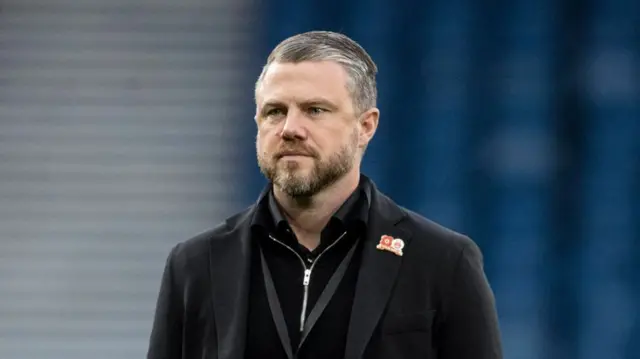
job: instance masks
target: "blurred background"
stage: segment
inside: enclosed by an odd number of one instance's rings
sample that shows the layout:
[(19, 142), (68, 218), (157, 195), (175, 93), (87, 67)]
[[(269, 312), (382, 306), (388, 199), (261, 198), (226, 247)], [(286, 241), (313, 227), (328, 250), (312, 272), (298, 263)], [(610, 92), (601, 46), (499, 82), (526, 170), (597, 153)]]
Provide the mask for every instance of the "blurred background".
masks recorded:
[(496, 296), (507, 359), (639, 359), (640, 351), (640, 2), (633, 0), (520, 0), (483, 2), (467, 0), (323, 0), (0, 0), (0, 359), (141, 358), (145, 355), (162, 268), (170, 248), (251, 204), (265, 184), (255, 164), (253, 84), (271, 48), (291, 34), (314, 29), (341, 31), (363, 44), (379, 66), (380, 128), (365, 158), (364, 171), (386, 192), (401, 204), (473, 238), (483, 250), (487, 274)]

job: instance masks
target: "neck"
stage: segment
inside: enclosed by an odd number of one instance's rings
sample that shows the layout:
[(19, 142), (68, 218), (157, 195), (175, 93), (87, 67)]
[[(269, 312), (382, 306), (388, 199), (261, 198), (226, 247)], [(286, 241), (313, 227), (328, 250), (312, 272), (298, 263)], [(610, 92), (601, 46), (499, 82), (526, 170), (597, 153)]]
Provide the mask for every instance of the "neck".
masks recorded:
[(347, 199), (357, 187), (359, 183), (360, 176), (359, 169), (355, 169), (329, 187), (309, 198), (292, 198), (274, 186), (274, 195), (290, 225), (301, 243), (310, 249), (317, 247), (320, 239), (320, 234), (329, 221), (331, 217)]

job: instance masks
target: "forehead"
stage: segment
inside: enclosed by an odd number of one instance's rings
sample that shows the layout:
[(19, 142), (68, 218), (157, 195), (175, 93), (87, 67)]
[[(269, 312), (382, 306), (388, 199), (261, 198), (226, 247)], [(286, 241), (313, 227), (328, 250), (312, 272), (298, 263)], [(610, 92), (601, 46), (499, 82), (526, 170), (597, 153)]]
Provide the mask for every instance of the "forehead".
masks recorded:
[(276, 101), (283, 102), (298, 102), (307, 100), (311, 98), (325, 98), (337, 104), (350, 100), (350, 95), (347, 88), (348, 75), (344, 68), (336, 62), (328, 61), (306, 61), (298, 63), (272, 63), (268, 68), (256, 92), (256, 98), (259, 105), (264, 102)]

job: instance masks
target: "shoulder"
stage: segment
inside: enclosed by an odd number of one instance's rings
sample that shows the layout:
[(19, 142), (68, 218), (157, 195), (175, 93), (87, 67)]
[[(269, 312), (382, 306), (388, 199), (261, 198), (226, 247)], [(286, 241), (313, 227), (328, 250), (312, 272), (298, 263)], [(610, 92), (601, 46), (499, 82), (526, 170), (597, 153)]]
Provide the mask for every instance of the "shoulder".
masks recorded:
[(396, 204), (393, 200), (389, 199), (388, 200), (392, 206), (397, 206), (397, 209), (403, 213), (402, 218), (398, 224), (404, 230), (409, 233), (411, 237), (406, 252), (412, 252), (412, 257), (436, 265), (443, 270), (451, 270), (455, 268), (457, 264), (463, 256), (471, 257), (482, 262), (482, 253), (479, 247), (473, 239), (466, 234), (457, 231), (422, 215), (414, 211)]
[(432, 249), (437, 249), (440, 251), (448, 251), (459, 252), (471, 246), (475, 246), (475, 243), (468, 235), (461, 233), (431, 219), (405, 208), (401, 208), (406, 213), (405, 224), (412, 233), (415, 241), (420, 245), (426, 246)]
[(236, 232), (240, 223), (248, 219), (252, 212), (253, 206), (252, 206), (225, 219), (209, 229), (193, 236), (174, 245), (169, 254), (169, 260), (177, 267), (181, 268), (198, 266), (205, 263), (202, 261), (208, 261), (211, 245), (217, 242), (233, 237), (238, 237)]
[(406, 215), (402, 223), (407, 231), (411, 232), (411, 238), (405, 250), (405, 256), (407, 260), (407, 267), (413, 273), (422, 273), (430, 278), (430, 282), (435, 283), (445, 294), (453, 281), (462, 277), (464, 281), (470, 282), (470, 278), (481, 278), (483, 274), (483, 255), (481, 249), (470, 236), (456, 231), (410, 210), (403, 209)]
[(450, 268), (452, 264), (458, 261), (464, 253), (481, 258), (480, 249), (470, 236), (466, 235), (422, 215), (395, 202), (391, 197), (374, 187), (372, 195), (372, 209), (377, 212), (377, 216), (389, 219), (408, 236), (405, 240), (407, 245), (405, 257), (409, 256), (423, 262), (443, 265)]

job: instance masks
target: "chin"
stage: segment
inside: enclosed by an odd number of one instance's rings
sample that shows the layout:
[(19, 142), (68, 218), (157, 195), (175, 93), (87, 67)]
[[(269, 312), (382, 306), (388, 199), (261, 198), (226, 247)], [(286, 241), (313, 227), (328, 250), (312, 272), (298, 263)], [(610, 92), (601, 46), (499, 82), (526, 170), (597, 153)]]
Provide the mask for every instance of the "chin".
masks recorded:
[(305, 166), (293, 165), (294, 166), (288, 165), (290, 166), (285, 166), (278, 169), (277, 173), (279, 178), (290, 180), (297, 181), (295, 182), (302, 181), (306, 181), (310, 176), (313, 168)]
[(279, 172), (280, 177), (283, 178), (291, 179), (295, 181), (304, 181), (309, 178), (311, 173), (311, 169), (302, 168), (298, 167), (296, 168), (291, 168), (281, 169)]
[(303, 159), (281, 159), (278, 164), (279, 169), (284, 172), (293, 172), (308, 171), (313, 168), (313, 164), (308, 162)]

